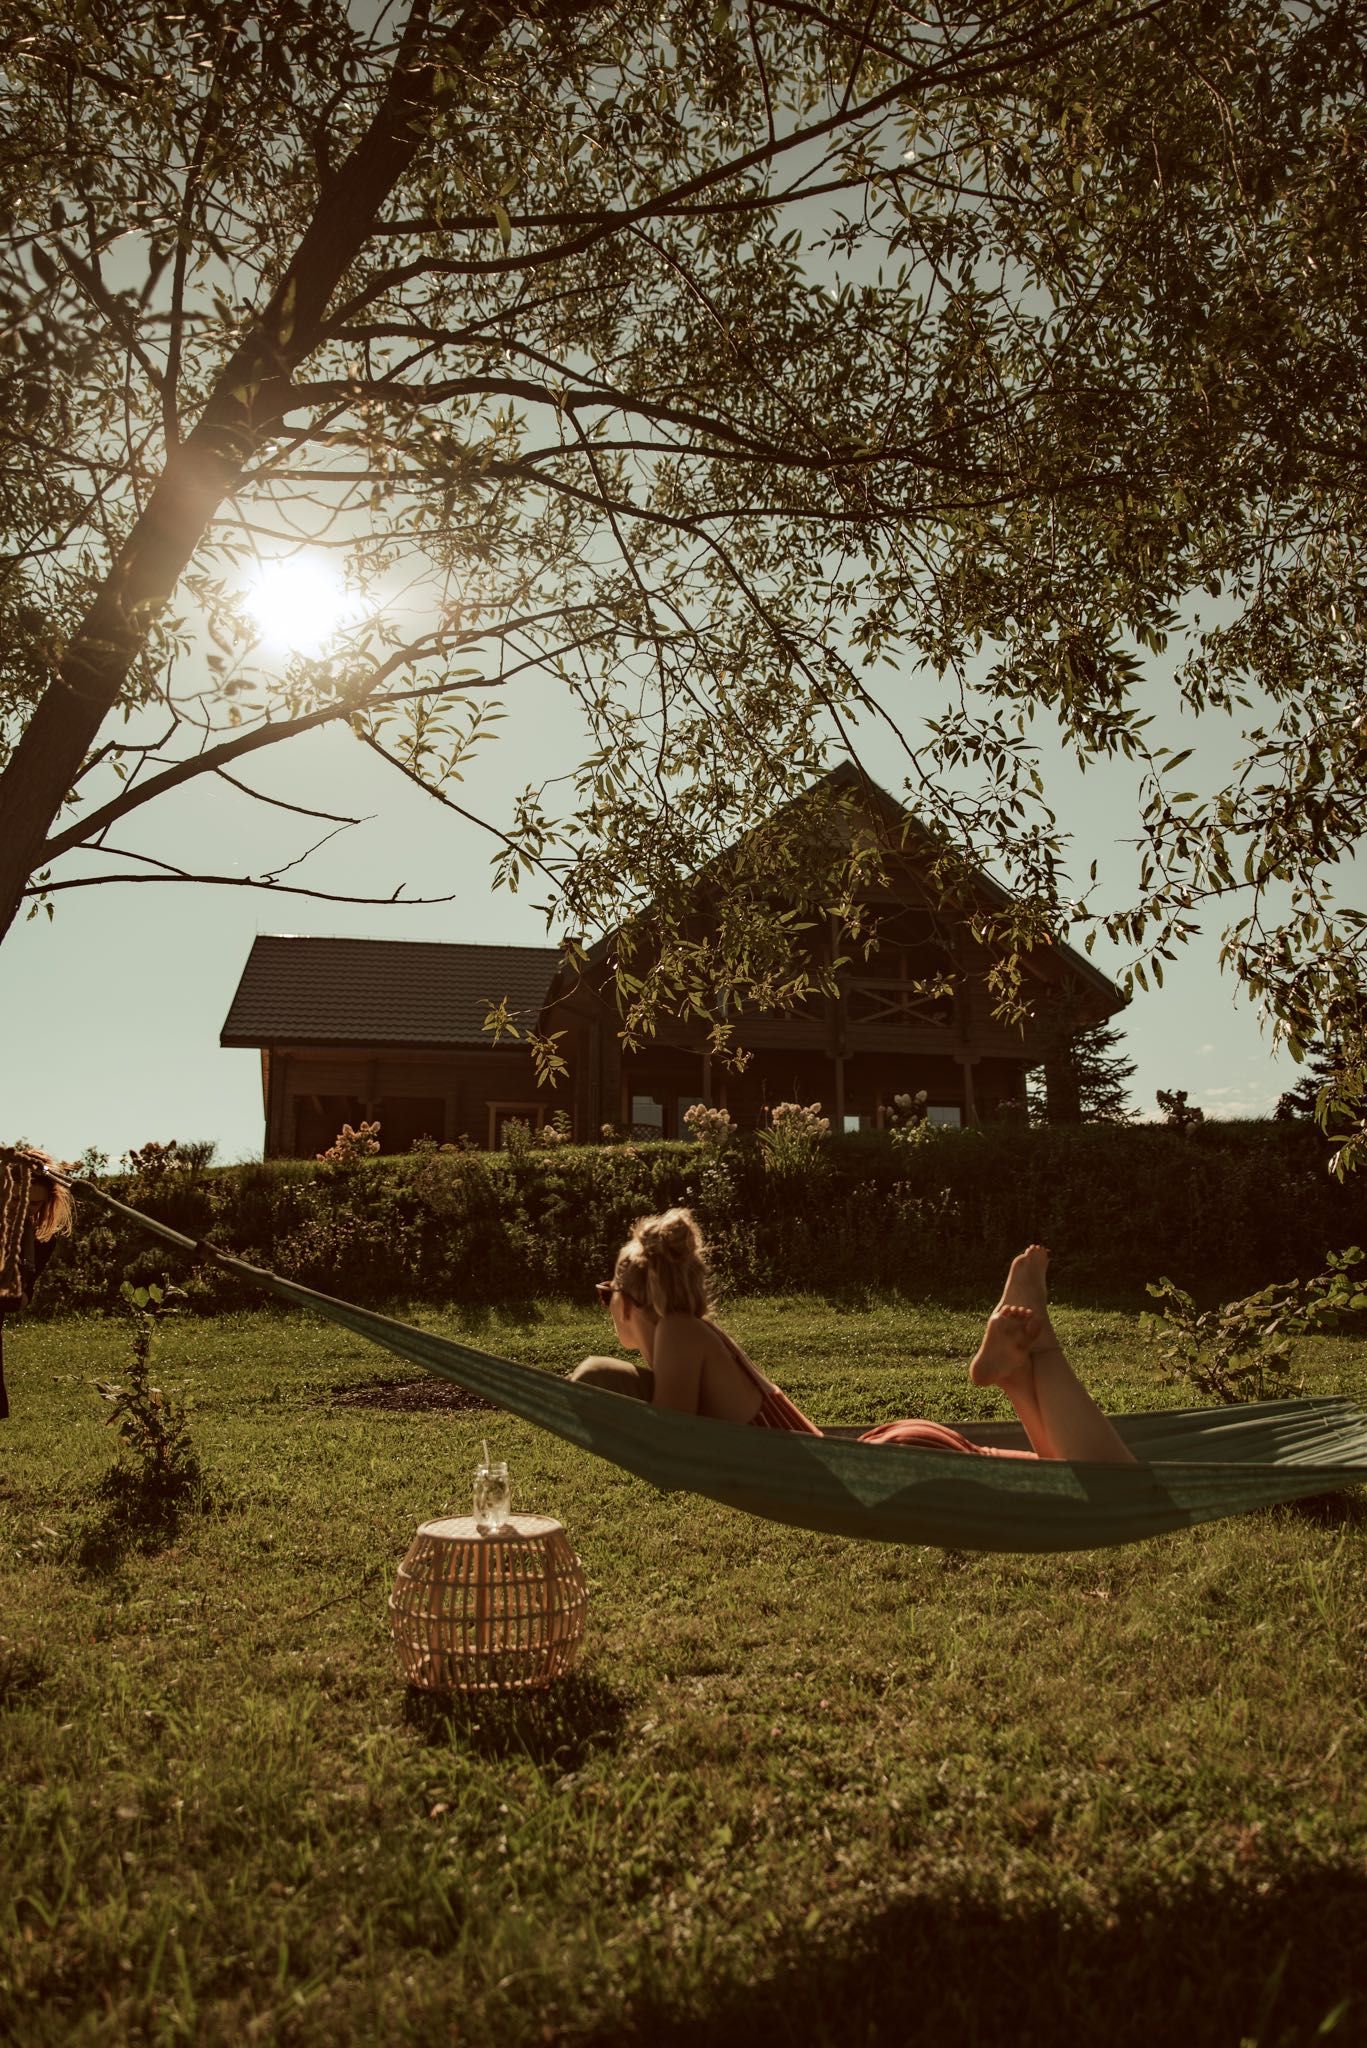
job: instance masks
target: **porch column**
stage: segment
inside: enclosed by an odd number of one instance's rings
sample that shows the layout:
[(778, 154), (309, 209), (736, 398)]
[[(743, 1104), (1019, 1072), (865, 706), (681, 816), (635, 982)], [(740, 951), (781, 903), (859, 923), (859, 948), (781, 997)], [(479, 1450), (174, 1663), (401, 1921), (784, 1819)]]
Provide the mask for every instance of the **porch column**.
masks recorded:
[(609, 1014), (603, 1014), (595, 1021), (597, 1094), (589, 1137), (590, 1142), (597, 1142), (602, 1122), (617, 1122), (621, 1120), (624, 1079), (621, 1041), (615, 1026), (615, 1019)]
[(595, 1016), (590, 1023), (576, 1088), (576, 1135), (580, 1142), (597, 1143), (603, 1119), (601, 1109), (602, 1065), (602, 1024)]
[(712, 1064), (710, 1051), (704, 1049), (702, 1056), (702, 1095), (705, 1106), (712, 1107)]
[(958, 1055), (963, 1081), (964, 1118), (967, 1125), (975, 1125), (978, 1120), (974, 1081), (975, 1058), (970, 1055)]
[(282, 1053), (277, 1059), (279, 1093), (278, 1124), (280, 1155), (289, 1157), (298, 1156), (297, 1118), (293, 1090), (292, 1057)]
[(266, 1129), (263, 1157), (269, 1159), (284, 1156), (287, 1151), (285, 1120), (287, 1101), (285, 1090), (287, 1067), (286, 1055), (273, 1048), (263, 1052), (263, 1062), (266, 1067)]
[(834, 1130), (839, 1134), (843, 1134), (845, 1127), (845, 1059), (843, 1054), (837, 1053), (834, 1058), (835, 1102)]

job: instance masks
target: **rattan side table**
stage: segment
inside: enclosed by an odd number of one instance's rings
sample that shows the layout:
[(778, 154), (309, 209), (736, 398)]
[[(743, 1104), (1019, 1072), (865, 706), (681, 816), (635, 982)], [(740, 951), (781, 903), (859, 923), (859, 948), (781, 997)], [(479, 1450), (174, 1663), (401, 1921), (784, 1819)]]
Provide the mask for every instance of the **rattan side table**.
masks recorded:
[(511, 1691), (542, 1688), (570, 1670), (578, 1659), (586, 1619), (587, 1589), (582, 1567), (560, 1524), (554, 1519), (517, 1515), (486, 1535), (470, 1516), (422, 1524), (400, 1566), (389, 1604), (393, 1634), (405, 1675), (414, 1686), (434, 1692)]

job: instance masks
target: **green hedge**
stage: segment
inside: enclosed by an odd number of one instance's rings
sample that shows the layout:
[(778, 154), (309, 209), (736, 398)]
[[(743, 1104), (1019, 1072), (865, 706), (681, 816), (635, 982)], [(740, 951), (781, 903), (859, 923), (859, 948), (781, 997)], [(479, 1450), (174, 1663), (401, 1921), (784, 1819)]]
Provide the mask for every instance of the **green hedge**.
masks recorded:
[[(1206, 1299), (1320, 1269), (1327, 1250), (1367, 1240), (1367, 1182), (1340, 1186), (1327, 1175), (1325, 1141), (1309, 1124), (1207, 1123), (1185, 1134), (1160, 1126), (944, 1131), (907, 1153), (877, 1133), (832, 1140), (811, 1172), (775, 1173), (754, 1140), (739, 1140), (718, 1158), (677, 1142), (509, 1155), (434, 1153), (375, 1159), (341, 1171), (299, 1161), (114, 1176), (109, 1189), (168, 1222), (325, 1291), (368, 1303), (419, 1299), (477, 1304), (584, 1293), (606, 1273), (634, 1217), (683, 1200), (698, 1210), (726, 1285), (746, 1292), (903, 1287), (914, 1293), (993, 1289), (1010, 1254), (1032, 1238), (1052, 1245), (1062, 1288), (1105, 1298), (1133, 1294), (1162, 1273)], [(242, 1305), (241, 1284), (210, 1266), (199, 1269), (85, 1201), (75, 1237), (55, 1257), (38, 1300), (44, 1312), (111, 1306), (124, 1276), (140, 1282), (170, 1273), (204, 1311)]]

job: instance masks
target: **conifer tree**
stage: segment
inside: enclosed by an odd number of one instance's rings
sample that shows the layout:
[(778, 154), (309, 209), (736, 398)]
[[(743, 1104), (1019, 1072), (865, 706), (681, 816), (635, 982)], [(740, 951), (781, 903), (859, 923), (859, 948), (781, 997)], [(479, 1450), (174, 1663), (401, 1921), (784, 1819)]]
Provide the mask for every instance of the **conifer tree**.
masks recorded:
[[(1123, 1056), (1124, 1034), (1114, 1023), (1102, 1022), (1079, 1031), (1070, 1037), (1058, 1058), (1067, 1064), (1077, 1097), (1079, 1122), (1123, 1124), (1133, 1122), (1136, 1114), (1130, 1099), (1129, 1084), (1135, 1072), (1135, 1063)], [(1032, 1122), (1048, 1121), (1042, 1068), (1031, 1075), (1028, 1085), (1028, 1100)]]

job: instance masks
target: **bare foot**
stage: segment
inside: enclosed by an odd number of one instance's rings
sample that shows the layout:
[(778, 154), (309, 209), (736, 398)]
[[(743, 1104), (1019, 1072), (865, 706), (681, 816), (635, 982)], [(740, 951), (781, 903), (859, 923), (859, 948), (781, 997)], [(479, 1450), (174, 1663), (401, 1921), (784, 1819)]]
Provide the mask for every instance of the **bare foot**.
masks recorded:
[(1034, 1312), (1039, 1324), (1038, 1332), (1030, 1341), (1030, 1349), (1035, 1350), (1058, 1346), (1058, 1340), (1048, 1314), (1047, 1273), (1050, 1254), (1047, 1247), (1032, 1244), (1011, 1262), (999, 1305), (1023, 1307)]
[(1003, 1385), (1020, 1372), (1032, 1373), (1031, 1348), (1039, 1336), (1041, 1319), (1032, 1308), (1023, 1304), (1002, 1304), (989, 1317), (981, 1345), (969, 1368), (969, 1377), (975, 1385)]

